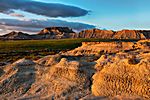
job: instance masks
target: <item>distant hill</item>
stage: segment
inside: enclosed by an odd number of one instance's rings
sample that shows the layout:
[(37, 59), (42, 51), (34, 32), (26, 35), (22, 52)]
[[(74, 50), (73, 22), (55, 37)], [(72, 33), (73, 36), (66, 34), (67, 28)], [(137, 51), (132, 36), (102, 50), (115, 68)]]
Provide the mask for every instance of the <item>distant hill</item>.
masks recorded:
[(48, 27), (44, 29), (39, 32), (38, 35), (39, 36), (43, 39), (56, 39), (71, 38), (76, 38), (77, 36), (77, 34), (71, 29), (67, 27)]
[(8, 40), (25, 40), (32, 39), (32, 38), (29, 34), (25, 33), (12, 31), (12, 32), (9, 33), (2, 36), (1, 35), (1, 39)]
[(124, 30), (118, 31), (106, 30), (94, 29), (84, 30), (78, 33), (75, 33), (71, 28), (65, 27), (49, 27), (45, 28), (38, 33), (34, 35), (30, 35), (26, 33), (18, 32), (16, 32), (14, 31), (2, 36), (0, 36), (0, 39), (7, 40), (27, 40), (34, 39), (32, 40), (49, 39), (57, 39), (74, 38), (91, 38), (108, 39), (150, 39), (150, 30)]

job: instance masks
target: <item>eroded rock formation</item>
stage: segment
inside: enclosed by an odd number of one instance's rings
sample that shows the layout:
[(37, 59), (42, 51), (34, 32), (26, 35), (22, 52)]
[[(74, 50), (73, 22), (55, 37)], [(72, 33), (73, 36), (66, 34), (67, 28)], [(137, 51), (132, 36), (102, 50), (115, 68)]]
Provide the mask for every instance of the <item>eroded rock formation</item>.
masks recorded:
[(107, 39), (111, 39), (113, 37), (114, 33), (113, 31), (109, 30), (102, 30), (96, 29), (93, 29), (89, 30), (85, 30), (80, 32), (79, 34), (79, 38), (98, 38)]
[(79, 38), (93, 38), (108, 39), (145, 39), (145, 38), (149, 39), (150, 37), (150, 31), (142, 30), (144, 31), (138, 30), (124, 30), (118, 31), (104, 30), (96, 29), (92, 29), (90, 30), (85, 30), (80, 32), (79, 34)]
[(123, 31), (118, 31), (114, 34), (113, 38), (116, 39), (145, 39), (146, 37), (147, 36), (143, 36), (145, 35), (139, 31), (135, 30), (121, 30)]
[(78, 35), (74, 32), (72, 31), (74, 30), (67, 28), (69, 27), (50, 27), (46, 28), (42, 30), (38, 33), (38, 36), (42, 39), (56, 39), (71, 38), (76, 38), (77, 36)]
[(56, 39), (73, 38), (91, 38), (108, 39), (138, 39), (136, 40), (141, 39), (150, 39), (150, 30), (124, 30), (118, 31), (106, 30), (94, 29), (84, 30), (78, 33), (76, 33), (71, 29), (67, 27), (48, 27), (41, 30), (38, 34), (30, 35), (25, 33), (19, 32), (14, 32), (14, 31), (8, 34), (1, 36), (0, 35), (0, 39), (9, 40), (27, 40), (34, 39), (32, 40), (45, 39)]
[(34, 61), (27, 59), (21, 59), (17, 61), (12, 64), (7, 65), (0, 68), (0, 99), (31, 99), (35, 100), (48, 99), (57, 99), (55, 100), (69, 99), (73, 100), (74, 99), (88, 100), (89, 99), (94, 100), (101, 100), (117, 99), (121, 100), (130, 99), (150, 100), (150, 94), (149, 90), (150, 84), (150, 40), (142, 40), (141, 41), (135, 42), (91, 42), (83, 43), (81, 47), (77, 48), (74, 50), (68, 51), (64, 53), (60, 52), (59, 54), (54, 55), (50, 55), (36, 61)]
[(92, 93), (97, 96), (103, 95), (112, 97), (117, 95), (132, 96), (140, 96), (146, 99), (150, 99), (149, 94), (150, 96), (150, 92), (148, 92), (150, 86), (149, 81), (150, 83), (149, 77), (150, 79), (150, 67), (149, 69), (150, 61), (150, 53), (149, 53), (145, 55), (138, 55), (134, 56), (137, 58), (130, 58), (131, 55), (118, 53), (114, 56), (108, 56), (108, 58), (104, 60), (103, 58), (100, 58), (98, 62), (99, 63), (96, 67), (97, 70), (99, 70), (93, 77)]

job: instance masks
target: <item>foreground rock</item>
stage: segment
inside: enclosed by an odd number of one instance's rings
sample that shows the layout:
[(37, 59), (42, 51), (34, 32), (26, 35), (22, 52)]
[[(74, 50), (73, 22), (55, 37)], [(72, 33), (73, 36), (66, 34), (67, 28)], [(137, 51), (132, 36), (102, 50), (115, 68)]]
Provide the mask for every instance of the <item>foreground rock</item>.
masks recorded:
[(100, 58), (98, 62), (99, 63), (96, 67), (97, 71), (98, 70), (94, 76), (93, 77), (92, 93), (97, 96), (103, 95), (112, 97), (117, 95), (130, 96), (135, 96), (135, 97), (139, 96), (146, 99), (150, 99), (150, 94), (149, 90), (150, 84), (150, 66), (149, 68), (150, 62), (150, 53), (147, 54), (137, 55), (133, 58), (129, 56), (132, 56), (125, 53), (119, 53), (114, 56), (109, 56), (107, 59), (103, 60), (103, 58)]
[[(0, 94), (5, 94), (2, 97), (8, 96), (10, 98), (16, 96), (20, 96), (27, 92), (28, 90), (34, 82), (36, 77), (36, 64), (30, 60), (22, 59), (14, 63), (3, 68), (4, 73), (0, 78)], [(12, 95), (9, 93), (13, 93), (13, 95)]]
[(150, 91), (149, 93), (150, 81), (150, 40), (142, 40), (141, 41), (135, 42), (89, 42), (85, 43), (80, 47), (70, 51), (64, 53), (60, 53), (55, 55), (50, 55), (36, 61), (34, 61), (27, 59), (21, 59), (17, 61), (12, 64), (7, 65), (0, 68), (0, 99), (17, 99), (22, 100), (26, 99), (39, 100), (51, 99), (62, 100), (70, 99), (72, 100), (76, 99), (85, 100), (102, 100), (117, 99), (122, 100), (129, 99), (150, 100)]
[(90, 93), (89, 86), (90, 85), (88, 72), (87, 72), (84, 70), (82, 68), (79, 63), (80, 62), (72, 61), (67, 61), (67, 59), (66, 58), (62, 58), (59, 63), (53, 66), (52, 66), (45, 71), (42, 76), (37, 79), (35, 84), (33, 85), (32, 86), (25, 96), (25, 97), (32, 96), (30, 95), (36, 96), (38, 93), (38, 97), (39, 97), (42, 99), (50, 98), (59, 99), (75, 99), (75, 98), (77, 99), (82, 97)]

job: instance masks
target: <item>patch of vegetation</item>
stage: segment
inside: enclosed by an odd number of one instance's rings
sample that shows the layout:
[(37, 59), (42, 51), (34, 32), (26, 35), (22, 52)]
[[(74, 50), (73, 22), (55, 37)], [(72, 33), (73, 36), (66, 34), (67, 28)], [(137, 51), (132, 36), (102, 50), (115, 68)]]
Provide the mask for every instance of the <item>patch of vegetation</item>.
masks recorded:
[(93, 39), (95, 38), (89, 39), (85, 39), (79, 38), (81, 39), (70, 39), (52, 40), (22, 40), (0, 41), (0, 62), (6, 61), (7, 62), (12, 62), (17, 60), (18, 59), (25, 57), (33, 59), (38, 59), (44, 56), (49, 55), (55, 54), (61, 51), (65, 51), (73, 49), (82, 45), (82, 42), (106, 42), (119, 41), (123, 41), (127, 42), (132, 41), (138, 41), (136, 40), (127, 40), (109, 39)]

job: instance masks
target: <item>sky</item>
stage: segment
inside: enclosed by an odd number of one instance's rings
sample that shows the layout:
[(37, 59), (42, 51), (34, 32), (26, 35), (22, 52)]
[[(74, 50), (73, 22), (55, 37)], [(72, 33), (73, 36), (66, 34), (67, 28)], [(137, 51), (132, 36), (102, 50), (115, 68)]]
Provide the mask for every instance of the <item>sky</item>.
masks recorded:
[(55, 26), (66, 26), (72, 28), (76, 31), (80, 31), (86, 29), (96, 28), (112, 30), (133, 29), (137, 29), (139, 30), (146, 29), (148, 30), (150, 26), (150, 0), (0, 0), (0, 35), (5, 34), (11, 31), (21, 31), (31, 33), (36, 33), (42, 29), (46, 27)]

